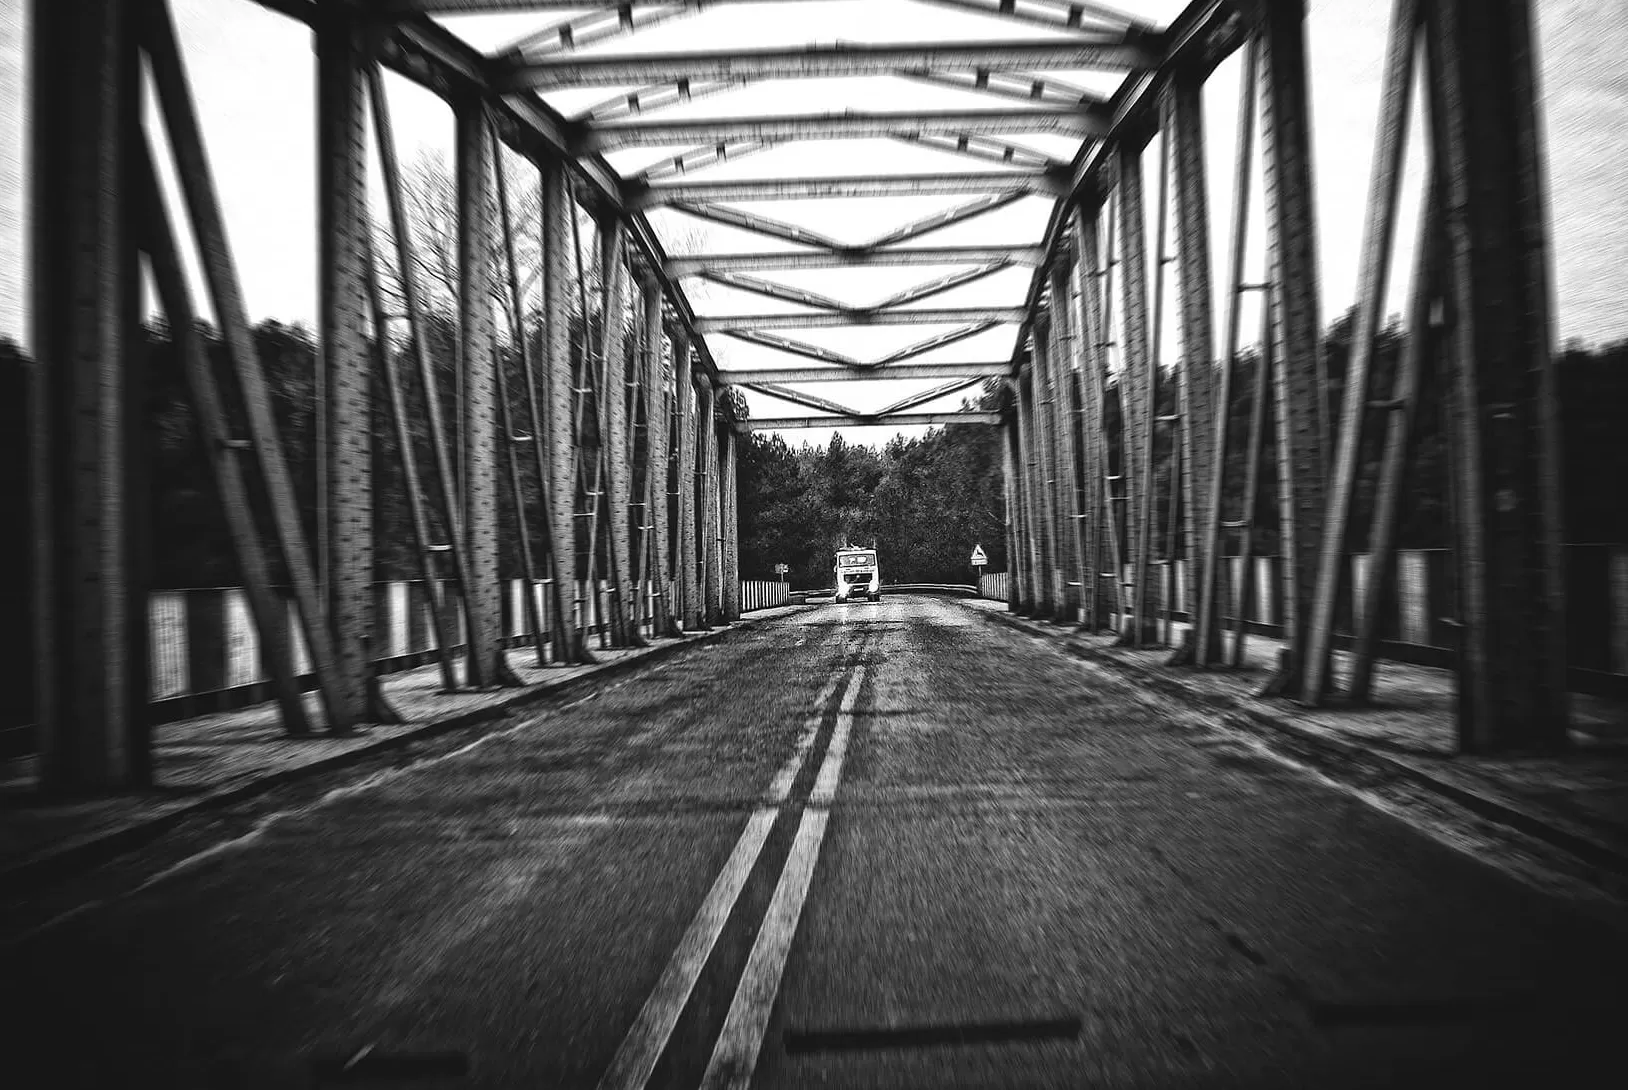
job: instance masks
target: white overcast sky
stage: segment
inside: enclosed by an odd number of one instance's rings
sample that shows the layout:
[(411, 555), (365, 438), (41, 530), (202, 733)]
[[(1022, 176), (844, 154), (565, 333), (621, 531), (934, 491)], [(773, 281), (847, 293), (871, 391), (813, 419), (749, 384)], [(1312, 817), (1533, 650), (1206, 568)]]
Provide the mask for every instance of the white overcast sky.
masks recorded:
[[(312, 324), (315, 307), (313, 62), (306, 28), (246, 0), (172, 0), (251, 317)], [(1537, 0), (1561, 338), (1600, 343), (1628, 337), (1628, 272), (1628, 65), (1628, 3)], [(1354, 293), (1389, 5), (1372, 0), (1310, 0), (1308, 25), (1322, 298), (1325, 321), (1347, 309)], [(1041, 28), (964, 15), (909, 0), (824, 0), (807, 4), (726, 5), (587, 50), (618, 52), (829, 42), (1048, 36)], [(26, 342), (26, 10), (25, 0), (0, 0), (0, 334)], [(843, 109), (972, 108), (1012, 104), (893, 79), (796, 81), (743, 88), (655, 115), (673, 117)], [(982, 169), (977, 162), (883, 140), (792, 144), (697, 174), (696, 178)], [(747, 209), (851, 241), (863, 241), (899, 223), (954, 205), (965, 198), (910, 197), (828, 202), (753, 202)], [(1233, 203), (1233, 140), (1238, 94), (1237, 57), (1212, 76), (1206, 94), (1214, 268), (1218, 297), (1227, 275), (1224, 241)], [(409, 160), (420, 146), (451, 152), (452, 114), (435, 96), (391, 75), (388, 80), (400, 152)], [(861, 305), (949, 270), (922, 268), (833, 270), (764, 275)], [(1035, 198), (917, 240), (922, 246), (1039, 240), (1050, 202)], [(773, 250), (779, 243), (665, 211), (651, 217), (669, 250)], [(935, 325), (789, 333), (860, 358), (874, 358), (945, 329)], [(920, 304), (933, 307), (1022, 304), (1029, 270), (1013, 269)], [(493, 49), (553, 20), (547, 15), (451, 17), (444, 24), (482, 49)], [(1399, 311), (1406, 290), (1420, 176), (1416, 117), (1389, 311)], [(933, 383), (810, 383), (806, 391), (869, 411)], [(689, 281), (690, 295), (703, 314), (763, 313), (795, 309), (760, 297)], [(1013, 328), (1003, 327), (923, 358), (945, 360), (1004, 360), (1011, 355)], [(708, 340), (720, 362), (737, 367), (796, 364), (800, 361), (715, 334)], [(615, 93), (602, 89), (549, 96), (555, 107), (573, 113)], [(1073, 156), (1073, 141), (1027, 135), (1012, 140), (1064, 160)], [(1120, 3), (1163, 24), (1182, 8), (1180, 0)], [(632, 171), (659, 158), (662, 148), (613, 153), (618, 170)], [(1119, 77), (1097, 73), (1057, 73), (1071, 82), (1108, 92)], [(753, 395), (753, 416), (801, 415), (804, 411)], [(1157, 190), (1157, 142), (1144, 160), (1150, 216)], [(849, 428), (850, 442), (881, 442), (893, 431)], [(788, 431), (789, 441), (825, 443), (829, 430)], [(1252, 232), (1252, 263), (1260, 259), (1259, 233)], [(1248, 315), (1244, 341), (1252, 340), (1256, 321)]]

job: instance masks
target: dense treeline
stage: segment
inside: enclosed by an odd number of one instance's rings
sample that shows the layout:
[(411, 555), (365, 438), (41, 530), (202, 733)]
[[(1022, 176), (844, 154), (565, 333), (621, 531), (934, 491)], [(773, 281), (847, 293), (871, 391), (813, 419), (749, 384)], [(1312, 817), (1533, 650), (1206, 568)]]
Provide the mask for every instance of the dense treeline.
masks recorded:
[[(846, 443), (838, 436), (823, 448), (790, 446), (780, 437), (753, 435), (740, 442), (741, 571), (745, 578), (771, 577), (775, 563), (788, 564), (794, 587), (828, 583), (832, 550), (845, 542), (877, 544), (889, 581), (966, 581), (971, 546), (982, 544), (994, 572), (1005, 568), (1003, 469), (999, 431), (973, 426), (933, 430), (916, 439), (895, 439), (880, 450)], [(181, 366), (167, 330), (160, 322), (146, 330), (144, 419), (139, 429), (150, 469), (152, 582), (155, 587), (230, 585), (239, 582), (197, 433)], [(1621, 483), (1628, 478), (1628, 448), (1618, 433), (1628, 406), (1628, 341), (1593, 350), (1570, 345), (1557, 358), (1563, 437), (1565, 540), (1628, 543), (1628, 508)], [(316, 534), (316, 348), (308, 330), (267, 321), (252, 334), (274, 401), (284, 449), (309, 537)], [(416, 577), (405, 488), (381, 382), (375, 382), (372, 424), (376, 570), (380, 579)], [(14, 521), (3, 558), (13, 572), (27, 569), (25, 362), (14, 344), (0, 339), (1, 481)], [(1401, 544), (1412, 549), (1447, 545), (1440, 409), (1428, 396), (1419, 413), (1419, 440), (1410, 478)], [(1236, 518), (1243, 493), (1243, 441), (1247, 428), (1254, 360), (1246, 356), (1232, 394), (1233, 454), (1225, 512)], [(436, 319), (430, 338), (447, 433), (455, 436), (452, 325)], [(1364, 457), (1351, 549), (1364, 549), (1382, 431), (1373, 427)], [(1349, 353), (1349, 318), (1332, 327), (1324, 349), (1331, 380), (1331, 420), (1339, 419), (1339, 391)], [(1275, 479), (1269, 463), (1262, 474), (1256, 515), (1258, 551), (1275, 552)], [(1378, 389), (1387, 389), (1404, 341), (1400, 331), (1385, 331), (1375, 361)], [(518, 575), (517, 532), (503, 479), (501, 570)], [(421, 468), (430, 466), (427, 416), (413, 411), (408, 421)], [(231, 374), (216, 336), (205, 330), (217, 375)], [(1110, 437), (1117, 445), (1120, 412), (1111, 398), (1107, 420)], [(518, 360), (506, 358), (514, 398), (521, 397)], [(1174, 411), (1174, 390), (1163, 383), (1160, 412)], [(523, 468), (525, 492), (535, 497), (534, 471)], [(1167, 468), (1160, 475), (1159, 494), (1171, 495)], [(999, 404), (993, 388), (982, 396), (983, 405)], [(236, 392), (227, 388), (228, 400), (237, 416)]]

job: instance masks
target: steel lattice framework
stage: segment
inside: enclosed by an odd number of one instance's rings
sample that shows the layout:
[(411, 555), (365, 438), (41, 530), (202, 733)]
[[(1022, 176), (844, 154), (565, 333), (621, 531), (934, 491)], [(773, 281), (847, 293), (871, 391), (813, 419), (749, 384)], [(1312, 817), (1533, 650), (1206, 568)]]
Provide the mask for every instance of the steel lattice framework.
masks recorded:
[[(590, 659), (589, 635), (617, 646), (738, 616), (736, 433), (756, 427), (1000, 424), (1005, 440), (1012, 608), (1153, 644), (1171, 640), (1177, 569), (1196, 587), (1191, 633), (1175, 659), (1207, 667), (1240, 661), (1259, 474), (1275, 474), (1289, 653), (1269, 689), (1315, 704), (1331, 693), (1331, 648), (1343, 623), (1355, 655), (1346, 695), (1367, 697), (1420, 390), (1439, 389), (1450, 427), (1464, 748), (1558, 747), (1566, 722), (1550, 280), (1529, 0), (1395, 0), (1361, 269), (1354, 351), (1336, 421), (1321, 349), (1303, 0), (1195, 0), (1167, 25), (1089, 0), (918, 0), (1026, 36), (668, 52), (632, 49), (626, 39), (700, 12), (793, 0), (254, 0), (311, 26), (318, 63), (324, 506), (314, 549), (299, 522), (167, 0), (36, 0), (36, 344), (41, 360), (33, 401), (40, 720), (52, 783), (105, 785), (137, 779), (143, 658), (129, 445), (130, 335), (144, 261), (179, 342), (275, 696), (291, 733), (311, 730), (300, 690), (315, 685), (329, 729), (390, 716), (371, 678), (369, 382), (381, 375), (403, 458), (415, 538), (447, 687), (511, 682), (498, 623), (496, 529), (500, 504), (520, 513), (528, 634), (542, 662)], [(436, 392), (381, 70), (395, 71), (444, 97), (457, 118), (459, 428), (449, 438)], [(1371, 365), (1387, 282), (1409, 99), (1422, 66), (1430, 167), (1404, 359), (1393, 390), (1372, 390)], [(249, 434), (230, 434), (219, 381), (193, 331), (179, 239), (140, 120), (141, 73), (149, 73)], [(1201, 87), (1235, 53), (1244, 63), (1225, 310), (1217, 337)], [(706, 169), (809, 140), (886, 139), (938, 157), (941, 169), (822, 176), (706, 178)], [(877, 77), (948, 96), (945, 108), (729, 112), (771, 83)], [(755, 202), (929, 196), (958, 200), (855, 243), (753, 210)], [(529, 337), (504, 153), (529, 162), (540, 194), (542, 332)], [(1364, 431), (1385, 432), (1369, 578), (1354, 590), (1345, 551)], [(787, 275), (809, 269), (949, 267), (891, 295), (857, 302), (798, 287)], [(768, 240), (764, 251), (668, 254), (648, 216), (671, 212)], [(1041, 236), (979, 245), (936, 244), (930, 236), (1027, 201), (1050, 202)], [(858, 358), (788, 331), (899, 325), (939, 330), (878, 358)], [(797, 389), (803, 383), (919, 378), (941, 382), (870, 412)], [(537, 29), (493, 52), (474, 49), (437, 16), (536, 12)], [(1247, 437), (1228, 430), (1249, 295), (1264, 317)], [(378, 141), (395, 252), (377, 252), (366, 196), (368, 118)], [(685, 289), (697, 282), (771, 302), (765, 313), (698, 314)], [(948, 306), (938, 296), (986, 287), (1014, 268), (1029, 276), (1024, 297)], [(709, 342), (722, 336), (779, 355), (774, 367), (721, 370)], [(1243, 258), (1257, 164), (1267, 274), (1249, 282)], [(970, 362), (931, 358), (938, 350), (1005, 329), (1010, 354)], [(740, 420), (728, 388), (740, 386), (808, 413)], [(1224, 510), (1228, 465), (1248, 476), (1242, 510)], [(598, 103), (567, 115), (549, 97), (597, 87)], [(428, 460), (411, 455), (410, 418), (431, 419)], [(643, 147), (655, 159), (618, 171), (608, 157)], [(1110, 74), (1111, 93), (1080, 86), (1077, 71)], [(1158, 137), (1157, 178), (1147, 185), (1142, 152)], [(1178, 356), (1161, 359), (1165, 324), (1175, 323)], [(1244, 563), (1222, 563), (1233, 533)], [(278, 565), (292, 602), (271, 589)], [(384, 301), (387, 271), (402, 298)]]

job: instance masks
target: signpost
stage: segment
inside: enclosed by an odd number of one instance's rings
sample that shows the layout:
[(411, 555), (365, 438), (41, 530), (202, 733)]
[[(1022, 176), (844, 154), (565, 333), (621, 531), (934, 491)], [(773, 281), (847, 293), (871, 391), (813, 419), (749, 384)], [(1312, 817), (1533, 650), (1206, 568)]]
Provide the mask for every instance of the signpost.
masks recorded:
[(970, 561), (975, 570), (975, 578), (974, 583), (981, 595), (982, 589), (981, 581), (982, 575), (982, 569), (988, 562), (987, 556), (981, 547), (981, 543), (976, 543)]
[(779, 563), (774, 566), (774, 570), (777, 575), (781, 577), (781, 581), (785, 581), (785, 577), (789, 571), (789, 566), (783, 563)]

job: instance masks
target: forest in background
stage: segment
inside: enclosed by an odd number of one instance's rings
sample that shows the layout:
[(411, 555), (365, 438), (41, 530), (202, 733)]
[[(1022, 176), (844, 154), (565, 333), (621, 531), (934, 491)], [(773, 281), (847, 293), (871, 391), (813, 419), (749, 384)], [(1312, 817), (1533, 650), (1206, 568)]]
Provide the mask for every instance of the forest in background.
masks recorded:
[[(825, 447), (793, 446), (777, 435), (751, 434), (739, 443), (742, 578), (773, 578), (774, 564), (787, 563), (796, 588), (827, 584), (833, 548), (847, 542), (877, 544), (889, 582), (966, 582), (972, 545), (982, 544), (993, 571), (1005, 570), (1005, 509), (1000, 431), (985, 426), (956, 426), (891, 441), (880, 449), (849, 444), (838, 434)], [(195, 427), (180, 362), (162, 323), (146, 329), (144, 434), (151, 471), (151, 548), (154, 588), (231, 585), (239, 582)], [(1628, 455), (1620, 434), (1628, 409), (1628, 341), (1594, 349), (1569, 345), (1557, 358), (1563, 434), (1565, 541), (1628, 544), (1628, 503), (1623, 502)], [(316, 346), (308, 330), (269, 321), (254, 327), (253, 339), (272, 394), (302, 513), (314, 540), (316, 519), (315, 390)], [(373, 427), (376, 570), (380, 579), (414, 578), (416, 573), (399, 460), (380, 382), (375, 384)], [(10, 572), (27, 571), (25, 359), (13, 343), (0, 339), (0, 435), (6, 445), (0, 475), (14, 523), (4, 551)], [(1438, 408), (1427, 397), (1418, 416), (1419, 438), (1405, 509), (1403, 548), (1445, 547), (1443, 452)], [(1228, 517), (1235, 517), (1243, 493), (1242, 448), (1248, 417), (1254, 357), (1245, 355), (1232, 393), (1233, 463), (1229, 473)], [(1363, 550), (1383, 429), (1373, 426), (1364, 457), (1351, 550)], [(1324, 346), (1335, 395), (1330, 418), (1338, 420), (1338, 391), (1350, 351), (1349, 316), (1331, 327)], [(452, 326), (437, 319), (429, 338), (451, 430)], [(1258, 553), (1275, 552), (1275, 483), (1269, 464), (1263, 472), (1256, 516)], [(505, 577), (519, 575), (517, 531), (505, 484), (501, 489), (501, 567)], [(1392, 328), (1382, 337), (1375, 363), (1379, 389), (1387, 388), (1405, 338)], [(1107, 427), (1116, 445), (1119, 420), (1116, 400), (1110, 397)], [(1174, 410), (1173, 384), (1161, 382), (1161, 413)], [(205, 329), (216, 366), (226, 369), (218, 338)], [(995, 407), (1003, 397), (992, 383), (979, 403)], [(424, 419), (414, 418), (415, 445), (426, 441)], [(518, 391), (518, 360), (509, 352), (506, 361)], [(1169, 501), (1168, 468), (1161, 471), (1159, 493)]]

